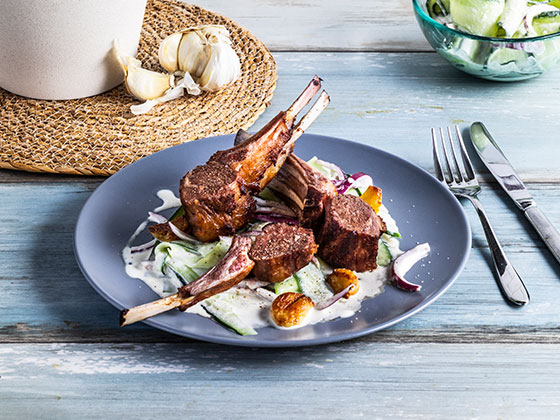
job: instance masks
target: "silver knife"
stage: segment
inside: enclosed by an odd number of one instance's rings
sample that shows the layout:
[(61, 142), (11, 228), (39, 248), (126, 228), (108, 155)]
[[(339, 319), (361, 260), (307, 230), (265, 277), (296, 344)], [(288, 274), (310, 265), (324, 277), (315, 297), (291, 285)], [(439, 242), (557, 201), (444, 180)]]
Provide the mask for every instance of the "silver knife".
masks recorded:
[(524, 213), (527, 218), (539, 234), (554, 256), (560, 263), (560, 234), (551, 223), (537, 205), (532, 196), (514, 170), (512, 166), (489, 133), (485, 126), (480, 122), (474, 122), (470, 128), (470, 137), (475, 149), (484, 163), (495, 178), (509, 196)]

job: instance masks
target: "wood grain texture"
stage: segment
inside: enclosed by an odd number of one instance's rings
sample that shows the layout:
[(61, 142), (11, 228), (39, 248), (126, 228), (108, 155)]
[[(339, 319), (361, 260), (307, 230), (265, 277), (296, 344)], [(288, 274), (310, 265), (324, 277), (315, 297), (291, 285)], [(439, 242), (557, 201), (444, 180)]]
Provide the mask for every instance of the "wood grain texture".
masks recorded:
[[(43, 342), (123, 342), (186, 341), (142, 325), (118, 328), (118, 311), (100, 297), (89, 285), (80, 273), (73, 255), (73, 231), (80, 209), (93, 190), (94, 184), (19, 184), (0, 184), (0, 196), (7, 197), (0, 209), (0, 251), (3, 262), (0, 266), (0, 343)], [(538, 338), (539, 342), (560, 343), (557, 302), (560, 298), (560, 268), (526, 220), (507, 202), (502, 191), (493, 185), (482, 198), (506, 251), (530, 290), (532, 301), (526, 308), (511, 307), (505, 304), (491, 275), (489, 254), (482, 230), (473, 210), (464, 203), (473, 229), (473, 252), (464, 272), (449, 291), (424, 311), (379, 335), (371, 335), (368, 341), (413, 342), (434, 340), (448, 342), (529, 342)], [(551, 184), (536, 184), (533, 189), (537, 201), (541, 202), (551, 221), (560, 227), (560, 211), (557, 187)]]
[(247, 28), (263, 41), (273, 51), (431, 51), (431, 47), (424, 38), (415, 19), (411, 0), (360, 0), (349, 3), (333, 0), (239, 0), (227, 2), (220, 0), (204, 0), (196, 4), (225, 15)]
[(58, 417), (114, 418), (160, 418), (171, 409), (173, 417), (187, 418), (278, 419), (333, 419), (411, 417), (419, 419), (513, 418), (550, 419), (560, 416), (560, 402), (553, 391), (560, 387), (559, 345), (455, 344), (414, 344), (410, 345), (356, 342), (294, 350), (238, 349), (206, 344), (91, 344), (0, 345), (0, 398), (3, 418), (53, 418)]
[[(525, 281), (533, 299), (526, 308), (514, 308), (504, 303), (490, 272), (490, 257), (480, 224), (469, 204), (463, 203), (473, 229), (473, 249), (465, 270), (448, 292), (423, 311), (389, 329), (365, 337), (333, 345), (287, 350), (233, 348), (184, 339), (141, 324), (119, 329), (118, 312), (89, 286), (75, 263), (72, 246), (74, 228), (80, 209), (102, 178), (63, 177), (0, 170), (0, 418), (159, 418), (170, 415), (191, 418), (279, 419), (382, 418), (402, 417), (422, 419), (476, 418), (487, 419), (560, 418), (558, 394), (560, 387), (560, 328), (558, 322), (560, 291), (560, 268), (528, 223), (492, 180), (478, 159), (473, 159), (485, 182), (482, 200), (507, 253)], [(555, 72), (535, 80), (517, 84), (498, 84), (475, 79), (458, 72), (431, 51), (415, 23), (410, 0), (338, 2), (331, 0), (241, 0), (233, 2), (206, 0), (199, 5), (229, 16), (251, 30), (274, 50), (280, 78), (273, 102), (252, 130), (256, 130), (293, 100), (315, 72), (324, 78), (333, 102), (309, 132), (345, 138), (386, 149), (431, 171), (430, 128), (459, 123), (463, 129), (476, 120), (484, 121), (552, 222), (560, 228), (559, 124), (556, 112), (560, 104), (560, 72)], [(384, 51), (364, 54), (350, 51)]]

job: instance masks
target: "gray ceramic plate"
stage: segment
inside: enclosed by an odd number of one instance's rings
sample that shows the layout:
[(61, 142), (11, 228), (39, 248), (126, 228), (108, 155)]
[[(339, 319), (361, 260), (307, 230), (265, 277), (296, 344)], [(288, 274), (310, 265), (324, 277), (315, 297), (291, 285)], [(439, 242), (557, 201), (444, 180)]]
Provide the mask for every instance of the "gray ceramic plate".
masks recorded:
[[(241, 337), (209, 319), (175, 310), (144, 321), (149, 325), (180, 335), (212, 342), (244, 346), (267, 347), (298, 346), (328, 343), (358, 337), (391, 326), (423, 309), (448, 289), (465, 265), (471, 247), (471, 235), (469, 226), (460, 204), (439, 182), (424, 170), (400, 158), (375, 148), (335, 138), (313, 135), (305, 135), (297, 142), (296, 153), (307, 160), (317, 154), (321, 159), (333, 162), (349, 172), (361, 171), (371, 175), (375, 183), (383, 189), (384, 202), (399, 226), (402, 236), (401, 249), (408, 249), (420, 242), (429, 242), (432, 248), (429, 264), (417, 264), (406, 277), (423, 281), (422, 291), (414, 293), (406, 292), (389, 285), (383, 294), (363, 302), (362, 308), (354, 317), (317, 324), (290, 331), (267, 328), (260, 329), (257, 336)], [(75, 253), (82, 272), (98, 293), (119, 309), (130, 307), (154, 300), (158, 297), (139, 280), (127, 277), (120, 254), (127, 240), (141, 221), (145, 219), (148, 211), (161, 204), (155, 193), (160, 189), (167, 188), (177, 191), (180, 178), (196, 165), (204, 163), (214, 151), (231, 147), (234, 136), (228, 135), (187, 143), (160, 152), (136, 162), (109, 178), (91, 195), (80, 214), (75, 233)], [(115, 310), (115, 323), (119, 316)]]

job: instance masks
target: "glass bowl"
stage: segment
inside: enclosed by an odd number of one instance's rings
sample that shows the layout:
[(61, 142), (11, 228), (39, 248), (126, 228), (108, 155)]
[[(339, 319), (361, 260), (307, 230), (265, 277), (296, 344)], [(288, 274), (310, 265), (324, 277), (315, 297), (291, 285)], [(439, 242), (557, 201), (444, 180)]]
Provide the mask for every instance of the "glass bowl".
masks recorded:
[(473, 35), (450, 28), (429, 17), (425, 4), (425, 0), (413, 0), (414, 11), (417, 20), (424, 35), (430, 44), (442, 57), (459, 70), (481, 78), (497, 81), (516, 81), (534, 78), (557, 65), (560, 61), (560, 33), (530, 38), (521, 38), (513, 39), (488, 37)]

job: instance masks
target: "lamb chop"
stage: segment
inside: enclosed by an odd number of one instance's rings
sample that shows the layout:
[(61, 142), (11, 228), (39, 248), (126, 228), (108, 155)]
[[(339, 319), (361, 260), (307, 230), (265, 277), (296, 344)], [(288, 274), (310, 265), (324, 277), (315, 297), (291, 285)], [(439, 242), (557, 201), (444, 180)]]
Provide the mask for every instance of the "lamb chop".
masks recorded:
[(197, 238), (202, 241), (213, 241), (221, 235), (230, 235), (249, 221), (254, 211), (254, 203), (251, 195), (260, 192), (276, 174), (292, 150), (295, 142), (329, 103), (329, 96), (323, 91), (311, 108), (298, 124), (294, 124), (295, 118), (320, 88), (320, 79), (316, 76), (288, 110), (279, 114), (260, 131), (243, 142), (227, 150), (216, 152), (205, 165), (199, 166), (185, 175), (180, 184), (180, 197), (186, 212), (187, 220)]
[(195, 168), (184, 176), (180, 185), (180, 197), (189, 224), (192, 228), (194, 236), (201, 241), (207, 242), (215, 240), (222, 235), (233, 235), (237, 229), (241, 228), (250, 221), (255, 209), (255, 202), (240, 178), (238, 173), (230, 167), (217, 162), (210, 162)]
[(255, 268), (255, 274), (258, 278), (270, 281), (281, 281), (290, 276), (309, 263), (317, 249), (312, 231), (299, 227), (283, 224), (272, 224), (267, 226), (253, 244), (251, 237), (243, 234), (234, 236), (232, 244), (225, 256), (207, 273), (195, 281), (180, 288), (176, 294), (139, 306), (121, 311), (121, 327), (176, 308), (183, 311), (205, 299), (229, 289), (237, 284), (242, 280)]
[(229, 289), (237, 284), (249, 274), (255, 263), (247, 256), (252, 244), (252, 240), (249, 236), (236, 235), (233, 240), (231, 247), (223, 258), (207, 273), (193, 282), (179, 289), (178, 293), (143, 305), (121, 311), (120, 320), (120, 325), (124, 326), (148, 318), (175, 308), (184, 311), (199, 302)]
[(378, 244), (381, 234), (386, 231), (386, 225), (367, 203), (357, 196), (341, 194), (334, 197), (328, 198), (325, 203), (325, 210), (324, 221), (318, 236), (319, 254), (330, 266), (337, 268), (345, 268), (359, 272), (368, 271), (377, 268), (377, 262)]
[(252, 273), (260, 280), (276, 283), (284, 280), (289, 277), (308, 264), (317, 250), (313, 232), (309, 229), (284, 223), (273, 223), (266, 226), (261, 233), (256, 239), (249, 253), (249, 257), (255, 262), (255, 266)]
[(227, 150), (217, 152), (210, 158), (209, 162), (218, 162), (228, 165), (233, 169), (239, 172), (240, 176), (254, 193), (260, 192), (277, 173), (292, 150), (296, 140), (326, 106), (329, 101), (328, 96), (324, 91), (314, 106), (298, 125), (294, 126), (296, 116), (310, 101), (322, 86), (320, 80), (316, 75), (306, 88), (287, 111), (282, 111), (258, 132), (239, 144)]

